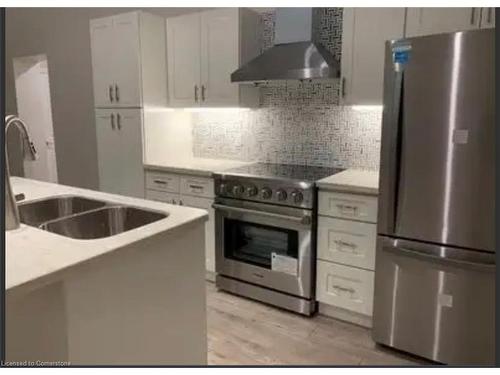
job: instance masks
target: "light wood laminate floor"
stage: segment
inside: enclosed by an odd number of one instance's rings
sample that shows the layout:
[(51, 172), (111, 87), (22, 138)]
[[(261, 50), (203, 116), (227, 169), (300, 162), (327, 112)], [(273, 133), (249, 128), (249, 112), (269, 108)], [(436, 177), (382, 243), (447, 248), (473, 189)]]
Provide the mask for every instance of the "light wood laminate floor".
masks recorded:
[(417, 365), (426, 363), (421, 360), (375, 345), (370, 336), (370, 330), (334, 319), (319, 315), (309, 318), (217, 290), (213, 283), (207, 282), (208, 351), (208, 365)]

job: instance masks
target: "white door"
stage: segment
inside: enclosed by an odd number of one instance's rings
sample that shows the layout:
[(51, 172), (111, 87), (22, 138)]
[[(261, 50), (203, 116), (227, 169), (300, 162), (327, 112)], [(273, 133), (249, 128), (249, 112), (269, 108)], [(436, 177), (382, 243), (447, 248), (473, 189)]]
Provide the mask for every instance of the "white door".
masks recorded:
[(495, 8), (489, 7), (485, 8), (481, 8), (481, 28), (495, 28)]
[(342, 62), (341, 99), (343, 104), (358, 105), (382, 105), (385, 44), (387, 40), (400, 38), (404, 37), (405, 8), (344, 8), (342, 47)]
[(113, 17), (113, 55), (111, 59), (114, 76), (113, 88), (116, 107), (142, 107), (141, 92), (140, 54), (139, 31), (139, 16), (137, 12), (132, 12), (118, 15)]
[(47, 58), (45, 55), (32, 56), (17, 58), (13, 61), (14, 70), (16, 95), (18, 115), (26, 124), (37, 151), (38, 157), (36, 161), (28, 161), (24, 163), (25, 176), (29, 178), (45, 181), (57, 183), (58, 179), (51, 107), (50, 88)]
[(184, 107), (187, 106), (199, 106), (201, 101), (200, 68), (200, 13), (195, 14), (180, 16), (167, 19), (167, 48), (169, 99), (172, 106)]
[(239, 65), (239, 12), (238, 8), (224, 8), (220, 9), (201, 12), (201, 106), (216, 106), (239, 105), (239, 84), (230, 82), (230, 74), (237, 69)]
[(479, 28), (481, 15), (480, 12), (481, 8), (463, 8), (458, 7), (454, 8), (407, 8), (407, 13), (406, 36), (410, 37), (435, 34), (452, 32), (466, 30), (470, 30)]
[(93, 79), (94, 99), (95, 107), (109, 107), (114, 104), (114, 81), (113, 77), (114, 71), (113, 63), (114, 49), (114, 37), (112, 17), (96, 19), (90, 21), (90, 34), (91, 44), (92, 66)]
[(111, 109), (96, 109), (96, 130), (98, 158), (99, 186), (100, 190), (106, 192), (120, 194), (122, 178), (121, 176), (122, 164), (122, 160), (120, 144), (120, 140), (116, 123), (116, 119), (115, 110)]
[(120, 109), (115, 112), (116, 118), (116, 125), (119, 141), (117, 153), (119, 157), (120, 166), (117, 166), (120, 172), (120, 182), (119, 193), (124, 195), (143, 198), (145, 193), (144, 188), (144, 176), (142, 146), (142, 113), (140, 109)]

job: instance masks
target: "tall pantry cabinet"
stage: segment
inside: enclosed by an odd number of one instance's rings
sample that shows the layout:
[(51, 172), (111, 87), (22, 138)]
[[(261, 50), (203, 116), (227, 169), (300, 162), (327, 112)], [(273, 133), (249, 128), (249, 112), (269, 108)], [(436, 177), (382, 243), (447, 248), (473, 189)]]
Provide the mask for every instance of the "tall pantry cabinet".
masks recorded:
[(149, 112), (159, 107), (163, 107), (167, 105), (165, 24), (163, 18), (143, 12), (138, 11), (90, 20), (90, 31), (97, 143), (98, 147), (99, 190), (113, 193), (144, 198), (143, 145), (142, 131)]

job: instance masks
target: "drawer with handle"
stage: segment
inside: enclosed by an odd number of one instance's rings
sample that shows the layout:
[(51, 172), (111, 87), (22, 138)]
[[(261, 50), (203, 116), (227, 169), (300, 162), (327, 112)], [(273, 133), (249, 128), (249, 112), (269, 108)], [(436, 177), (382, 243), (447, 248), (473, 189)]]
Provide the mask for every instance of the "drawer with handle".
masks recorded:
[(213, 179), (209, 178), (198, 177), (192, 176), (181, 176), (180, 190), (181, 194), (194, 196), (198, 196), (203, 197), (212, 198), (214, 195)]
[(373, 304), (374, 282), (374, 272), (355, 268), (318, 260), (317, 263), (317, 279), (316, 292), (318, 301), (369, 316), (372, 316)]
[(151, 200), (163, 202), (171, 204), (180, 204), (181, 200), (181, 198), (180, 194), (167, 193), (167, 192), (152, 190), (148, 189), (147, 191), (146, 189), (146, 199)]
[(164, 191), (175, 193), (179, 193), (180, 189), (180, 178), (178, 175), (162, 173), (146, 172), (146, 188), (149, 189)]
[(345, 220), (319, 216), (318, 221), (318, 244), (317, 257), (320, 259), (371, 270), (374, 270), (375, 260), (376, 234), (376, 224)]
[(318, 195), (318, 211), (320, 215), (328, 216), (347, 219), (376, 223), (377, 219), (377, 207), (378, 205), (376, 196), (361, 195), (324, 191), (320, 191)]

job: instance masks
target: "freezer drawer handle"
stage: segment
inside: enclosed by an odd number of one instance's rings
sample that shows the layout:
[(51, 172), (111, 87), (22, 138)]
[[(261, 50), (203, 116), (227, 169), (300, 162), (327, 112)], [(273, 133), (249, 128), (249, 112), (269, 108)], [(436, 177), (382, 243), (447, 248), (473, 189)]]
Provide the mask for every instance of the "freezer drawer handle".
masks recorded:
[(485, 268), (491, 270), (495, 270), (496, 266), (495, 264), (482, 262), (480, 261), (476, 262), (463, 260), (450, 257), (442, 257), (423, 252), (418, 250), (414, 250), (401, 247), (394, 247), (384, 247), (384, 249), (396, 254), (400, 254), (402, 253), (408, 256), (430, 260), (447, 262), (454, 264), (458, 266), (468, 266)]

